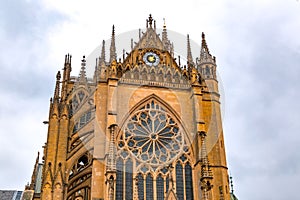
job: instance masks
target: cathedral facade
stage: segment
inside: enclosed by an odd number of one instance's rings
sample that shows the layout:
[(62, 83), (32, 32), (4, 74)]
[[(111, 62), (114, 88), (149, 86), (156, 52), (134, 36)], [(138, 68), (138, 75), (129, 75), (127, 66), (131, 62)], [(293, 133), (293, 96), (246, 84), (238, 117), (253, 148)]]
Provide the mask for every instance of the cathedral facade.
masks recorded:
[(123, 58), (118, 58), (116, 54), (115, 33), (114, 26), (112, 32), (109, 59), (106, 59), (105, 46), (104, 40), (100, 55), (96, 62), (94, 77), (88, 78), (86, 74), (86, 58), (82, 59), (79, 77), (71, 77), (72, 65), (70, 55), (66, 55), (63, 71), (57, 73), (54, 96), (50, 99), (49, 119), (45, 122), (48, 126), (48, 134), (43, 153), (43, 164), (36, 163), (31, 183), (24, 192), (23, 199), (60, 200), (201, 200), (230, 200), (228, 169), (227, 168), (220, 107), (220, 97), (216, 72), (216, 59), (211, 54), (207, 45), (204, 33), (202, 33), (201, 49), (198, 58), (193, 60), (189, 38), (187, 36), (187, 53), (185, 63), (174, 56), (174, 45), (168, 38), (167, 30), (165, 24), (160, 37), (156, 30), (156, 25), (151, 15), (147, 20), (145, 32), (139, 33), (139, 41), (132, 46), (130, 52), (123, 54)]

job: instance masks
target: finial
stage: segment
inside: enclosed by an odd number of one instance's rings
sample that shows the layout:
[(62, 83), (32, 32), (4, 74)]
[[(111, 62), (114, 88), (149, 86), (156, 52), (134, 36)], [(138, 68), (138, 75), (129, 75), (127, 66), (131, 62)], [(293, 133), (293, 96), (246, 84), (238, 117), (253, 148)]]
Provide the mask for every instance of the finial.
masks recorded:
[(151, 28), (152, 26), (153, 19), (151, 14), (149, 14), (149, 17), (147, 21), (149, 24)]
[(59, 72), (58, 70), (56, 77), (57, 80), (59, 81), (61, 78), (60, 70)]
[(83, 55), (83, 59), (80, 61), (82, 61), (81, 66), (83, 67), (87, 66), (86, 65), (85, 55)]
[(86, 63), (85, 55), (83, 55), (83, 59), (80, 61), (82, 62), (81, 65), (81, 69), (80, 74), (78, 78), (79, 82), (83, 83), (87, 81), (86, 76), (86, 69), (85, 71), (86, 67), (85, 69)]
[(166, 23), (165, 18), (163, 18), (164, 26), (163, 24), (163, 29), (166, 29)]
[(67, 64), (71, 64), (71, 57), (72, 57), (69, 53), (65, 55), (65, 66)]
[(202, 34), (202, 39), (205, 40), (205, 35), (203, 31)]

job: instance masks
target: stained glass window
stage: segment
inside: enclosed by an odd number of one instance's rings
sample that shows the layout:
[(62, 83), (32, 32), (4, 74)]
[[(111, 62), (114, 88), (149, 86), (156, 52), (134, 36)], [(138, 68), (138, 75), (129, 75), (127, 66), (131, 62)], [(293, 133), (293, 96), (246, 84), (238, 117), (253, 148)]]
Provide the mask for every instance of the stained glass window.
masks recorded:
[(76, 123), (73, 128), (73, 133), (77, 132), (80, 129), (91, 120), (92, 115), (92, 111), (90, 110), (86, 113), (85, 113), (80, 117), (79, 122)]
[(183, 200), (184, 198), (184, 191), (183, 174), (183, 170), (182, 166), (180, 162), (177, 162), (176, 167), (176, 190), (177, 196), (179, 200)]
[(120, 159), (118, 159), (116, 165), (117, 170), (116, 183), (116, 199), (123, 199), (123, 161)]
[[(121, 134), (118, 137), (117, 142), (118, 154), (119, 160), (117, 164), (117, 178), (116, 199), (133, 199), (133, 186), (134, 180), (133, 173), (137, 175), (137, 190), (139, 200), (153, 200), (155, 195), (157, 200), (164, 200), (165, 196), (169, 189), (170, 171), (168, 167), (171, 163), (175, 167), (174, 172), (175, 177), (172, 177), (176, 183), (176, 191), (179, 200), (189, 200), (193, 199), (192, 173), (192, 169), (189, 163), (188, 153), (190, 151), (184, 141), (184, 136), (180, 124), (170, 112), (155, 100), (151, 100), (141, 106), (132, 113), (122, 128)], [(121, 169), (126, 170), (121, 173)], [(136, 171), (132, 171), (134, 168)]]
[(146, 200), (153, 200), (153, 179), (151, 175), (152, 174), (148, 174), (146, 178)]
[(160, 167), (164, 167), (168, 163), (175, 159), (176, 155), (182, 152), (184, 142), (182, 132), (178, 124), (175, 120), (161, 105), (157, 103), (153, 100), (148, 103), (136, 111), (132, 115), (127, 122), (124, 128), (123, 133), (123, 141), (119, 141), (124, 145), (122, 150), (130, 151), (141, 164), (146, 163), (149, 165), (149, 169), (155, 170)]
[(189, 163), (186, 163), (185, 168), (185, 184), (186, 196), (186, 200), (193, 200), (193, 184), (192, 173), (192, 169)]
[(168, 192), (169, 188), (169, 176), (167, 176), (166, 181), (166, 192)]
[(125, 176), (125, 180), (126, 184), (125, 187), (126, 192), (125, 199), (128, 200), (132, 200), (133, 198), (133, 175), (132, 173), (133, 169), (133, 165), (131, 159), (128, 159), (126, 163)]
[(156, 186), (157, 196), (157, 200), (164, 200), (164, 181), (161, 175), (159, 175), (156, 180)]
[(144, 200), (144, 179), (142, 174), (140, 173), (138, 176), (138, 190), (139, 200)]

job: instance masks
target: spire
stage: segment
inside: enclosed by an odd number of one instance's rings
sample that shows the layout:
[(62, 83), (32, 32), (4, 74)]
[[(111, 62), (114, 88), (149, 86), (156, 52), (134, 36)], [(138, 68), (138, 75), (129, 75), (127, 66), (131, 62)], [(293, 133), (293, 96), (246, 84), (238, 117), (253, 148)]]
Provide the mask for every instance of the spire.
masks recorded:
[(110, 52), (110, 64), (114, 59), (115, 61), (117, 57), (115, 43), (115, 28), (113, 24), (112, 31), (111, 41)]
[(205, 39), (205, 35), (203, 31), (202, 33), (202, 46), (201, 44), (202, 47), (201, 48), (206, 50), (206, 51), (209, 55), (209, 50)]
[(60, 96), (59, 98), (60, 90), (60, 82), (61, 76), (60, 71), (58, 71), (56, 77), (56, 83), (54, 95), (54, 102), (57, 102), (58, 104), (59, 100)]
[(80, 83), (84, 83), (87, 82), (86, 71), (86, 67), (85, 69), (86, 63), (85, 56), (82, 57), (84, 58), (80, 61), (82, 61), (81, 66), (81, 70), (79, 75), (78, 80)]
[(105, 40), (102, 41), (102, 46), (101, 55), (99, 59), (99, 65), (105, 64), (105, 59), (106, 61), (105, 56)]
[(209, 80), (207, 79), (213, 80), (217, 80), (216, 69), (216, 58), (210, 54), (209, 49), (206, 42), (205, 35), (202, 31), (202, 41), (200, 53), (200, 57), (196, 59), (197, 67), (198, 71), (202, 74), (202, 78), (205, 80)]
[(210, 53), (206, 42), (205, 35), (202, 31), (202, 41), (200, 53), (200, 58), (201, 59), (197, 60), (201, 62), (199, 64), (203, 63), (206, 62), (204, 63), (210, 62), (215, 64), (216, 62), (215, 57), (213, 57)]
[[(105, 44), (105, 40), (103, 40), (102, 43), (101, 55), (99, 57), (98, 64), (96, 64), (95, 74), (94, 76), (94, 80), (104, 80), (106, 77), (106, 55)], [(115, 44), (113, 42), (111, 43)], [(111, 55), (113, 54), (111, 53), (110, 53)], [(113, 38), (111, 39), (113, 40)], [(112, 47), (111, 48), (112, 50)], [(110, 58), (111, 60), (111, 57)]]
[(188, 65), (194, 65), (194, 64), (192, 56), (191, 47), (190, 43), (189, 34), (187, 34), (187, 59)]
[(201, 188), (203, 196), (203, 200), (207, 200), (209, 199), (209, 195), (208, 194), (212, 187), (211, 182), (213, 178), (212, 173), (210, 169), (207, 151), (206, 148), (206, 133), (204, 132), (200, 132), (201, 144), (200, 163), (201, 161), (201, 179), (200, 177), (201, 184)]
[(68, 55), (65, 55), (65, 61), (63, 70), (64, 70), (63, 75), (62, 88), (61, 95), (61, 99), (63, 102), (66, 98), (67, 94), (67, 85), (70, 79), (71, 67), (71, 60), (72, 56), (70, 54), (66, 54)]
[(163, 18), (164, 22), (162, 36), (162, 41), (164, 48), (164, 50), (166, 50), (170, 52), (171, 48), (171, 45), (169, 40), (168, 39), (167, 31), (166, 27), (165, 18)]

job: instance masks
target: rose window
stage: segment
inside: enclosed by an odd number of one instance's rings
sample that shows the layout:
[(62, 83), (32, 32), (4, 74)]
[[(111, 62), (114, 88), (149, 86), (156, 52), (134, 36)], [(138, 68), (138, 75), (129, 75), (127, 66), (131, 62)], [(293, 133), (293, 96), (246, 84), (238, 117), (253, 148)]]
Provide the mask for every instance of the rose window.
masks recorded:
[(183, 143), (183, 138), (182, 133), (178, 124), (170, 114), (163, 108), (160, 105), (153, 101), (151, 101), (140, 109), (133, 113), (127, 122), (123, 130), (123, 134), (120, 141), (118, 145), (123, 150), (121, 154), (126, 155), (125, 151), (130, 151), (132, 155), (136, 158), (138, 162), (143, 163), (149, 165), (154, 169), (158, 166), (172, 162), (174, 158), (182, 152), (184, 141)]

